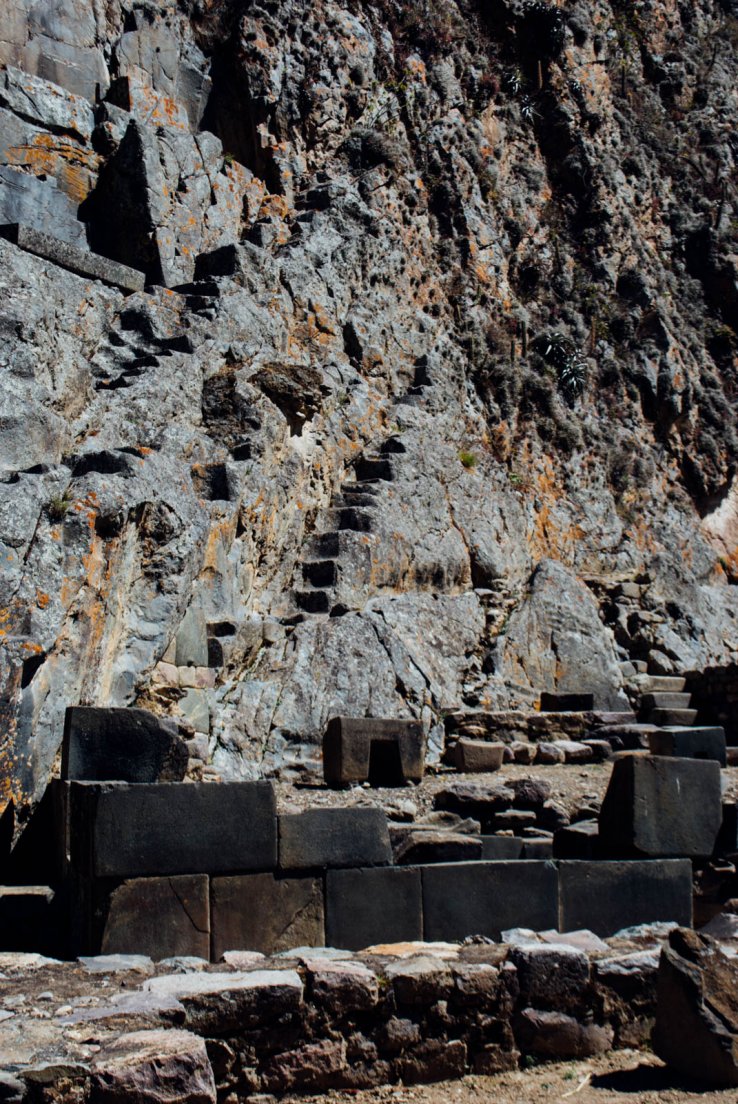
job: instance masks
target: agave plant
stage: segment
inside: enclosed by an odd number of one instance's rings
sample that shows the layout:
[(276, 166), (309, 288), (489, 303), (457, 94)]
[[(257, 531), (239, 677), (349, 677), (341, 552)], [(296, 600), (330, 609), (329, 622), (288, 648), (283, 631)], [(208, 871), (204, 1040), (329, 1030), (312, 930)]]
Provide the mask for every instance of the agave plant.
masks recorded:
[(572, 400), (582, 394), (586, 383), (587, 373), (586, 362), (581, 352), (568, 337), (558, 330), (549, 337), (547, 346), (543, 357), (557, 369), (559, 387), (567, 399)]

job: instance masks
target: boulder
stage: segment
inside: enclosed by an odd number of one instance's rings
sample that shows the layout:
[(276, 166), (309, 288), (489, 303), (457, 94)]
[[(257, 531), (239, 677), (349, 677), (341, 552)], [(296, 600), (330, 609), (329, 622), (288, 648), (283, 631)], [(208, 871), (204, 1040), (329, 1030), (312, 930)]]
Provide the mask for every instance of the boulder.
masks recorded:
[(142, 1104), (216, 1104), (215, 1083), (204, 1040), (189, 1031), (177, 1030), (150, 1030), (125, 1034), (105, 1044), (92, 1063), (92, 1097), (104, 1104), (121, 1104), (134, 1100)]
[(734, 960), (726, 955), (712, 938), (702, 933), (680, 928), (670, 933), (668, 945), (662, 949), (658, 975), (656, 1021), (653, 1036), (654, 1050), (669, 1066), (681, 1074), (718, 1086), (738, 1086), (738, 976)]

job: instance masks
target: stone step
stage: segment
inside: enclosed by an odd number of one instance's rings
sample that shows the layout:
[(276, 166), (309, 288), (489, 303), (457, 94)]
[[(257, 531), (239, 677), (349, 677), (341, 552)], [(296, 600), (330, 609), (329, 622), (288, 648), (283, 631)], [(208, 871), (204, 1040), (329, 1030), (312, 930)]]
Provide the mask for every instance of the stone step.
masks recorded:
[(363, 458), (356, 461), (354, 468), (356, 475), (358, 481), (392, 481), (394, 478), (394, 474), (391, 461), (385, 458), (376, 457), (378, 458)]
[(633, 679), (633, 683), (637, 685), (641, 693), (657, 692), (678, 693), (683, 691), (686, 685), (686, 678), (679, 676), (668, 676), (639, 674)]
[(315, 587), (334, 587), (338, 580), (338, 569), (335, 561), (327, 558), (302, 563), (302, 575), (304, 580)]
[(382, 489), (376, 482), (353, 480), (351, 481), (345, 481), (341, 486), (341, 492), (343, 495), (354, 494), (363, 494), (372, 496), (373, 499), (380, 494)]
[(697, 717), (697, 710), (684, 708), (673, 709), (663, 708), (654, 708), (648, 716), (648, 723), (661, 727), (676, 726), (684, 726), (689, 727), (693, 725)]
[(642, 712), (647, 713), (656, 708), (669, 709), (684, 709), (689, 708), (692, 695), (688, 693), (656, 692), (654, 693), (645, 693), (641, 695), (640, 703)]
[(337, 512), (337, 526), (339, 530), (346, 530), (362, 532), (370, 532), (373, 527), (373, 516), (368, 511), (352, 507), (341, 508)]
[(323, 533), (317, 534), (310, 538), (307, 544), (307, 549), (310, 555), (316, 558), (322, 558), (331, 559), (337, 557), (340, 553), (340, 533), (336, 531), (330, 531)]
[(328, 591), (318, 589), (316, 590), (295, 590), (293, 593), (295, 602), (299, 609), (312, 613), (329, 613), (332, 603), (332, 596)]
[(374, 497), (364, 491), (352, 490), (346, 490), (332, 502), (335, 508), (358, 506), (370, 507), (376, 505), (376, 501)]
[(651, 733), (657, 731), (657, 726), (645, 723), (641, 724), (635, 724), (611, 725), (603, 726), (596, 729), (597, 739), (607, 739), (615, 747), (619, 747), (625, 750), (630, 751), (648, 747), (648, 741)]

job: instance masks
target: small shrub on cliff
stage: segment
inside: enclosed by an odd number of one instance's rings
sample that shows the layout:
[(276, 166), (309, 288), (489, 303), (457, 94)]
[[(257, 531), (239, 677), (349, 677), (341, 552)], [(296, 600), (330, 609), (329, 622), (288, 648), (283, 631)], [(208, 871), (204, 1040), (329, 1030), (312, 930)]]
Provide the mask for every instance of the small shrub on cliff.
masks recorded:
[(475, 468), (477, 464), (477, 458), (475, 454), (469, 451), (461, 450), (459, 453), (459, 459), (464, 467), (469, 470)]
[(51, 521), (56, 522), (62, 521), (71, 506), (72, 500), (63, 495), (59, 495), (52, 498), (48, 503), (46, 509), (47, 514)]

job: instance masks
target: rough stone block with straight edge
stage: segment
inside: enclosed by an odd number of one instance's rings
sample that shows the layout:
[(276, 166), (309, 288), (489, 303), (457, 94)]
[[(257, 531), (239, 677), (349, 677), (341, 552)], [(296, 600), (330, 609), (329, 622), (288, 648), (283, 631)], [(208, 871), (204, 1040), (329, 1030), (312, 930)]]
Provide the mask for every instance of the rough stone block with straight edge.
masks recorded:
[(475, 862), (426, 866), (422, 868), (424, 938), (429, 941), (449, 941), (462, 940), (469, 936), (484, 935), (499, 941), (502, 930), (522, 926), (538, 931), (558, 926), (558, 877), (556, 868), (552, 862), (530, 860), (508, 861)]
[(212, 950), (215, 962), (228, 950), (250, 950), (272, 954), (300, 946), (323, 946), (325, 942), (324, 902), (322, 877), (285, 877), (264, 873), (260, 874), (219, 877), (211, 879)]
[(99, 945), (88, 949), (90, 954), (144, 954), (156, 961), (175, 956), (194, 956), (208, 960), (210, 956), (210, 928), (209, 879), (205, 874), (199, 875), (133, 879), (125, 882), (110, 893), (103, 909), (103, 922)]
[(614, 858), (643, 857), (655, 858), (678, 857), (700, 858), (712, 855), (722, 818), (720, 768), (718, 762), (651, 756), (626, 755), (614, 761), (610, 780), (599, 815), (599, 836), (602, 847)]
[(340, 867), (364, 867), (376, 865), (388, 865), (393, 861), (386, 814), (379, 808), (319, 808), (296, 814), (288, 814), (279, 816), (279, 866), (283, 870)]
[(329, 946), (354, 950), (359, 950), (374, 944), (422, 940), (423, 936), (421, 878), (420, 869), (411, 867), (329, 870), (326, 876), (326, 939)]
[(66, 710), (62, 760), (62, 779), (83, 781), (120, 781), (132, 783), (151, 783), (183, 780), (187, 768), (188, 750), (175, 722), (139, 708), (102, 708), (75, 706)]
[(667, 859), (663, 860), (600, 861), (559, 861), (560, 925), (563, 932), (587, 928), (601, 936), (609, 936), (625, 928), (647, 923), (673, 921), (682, 925), (692, 925), (692, 863), (687, 859)]
[(334, 717), (329, 722), (323, 738), (323, 755), (324, 777), (328, 785), (338, 786), (367, 781), (376, 786), (400, 785), (408, 781), (418, 782), (423, 778), (425, 755), (425, 738), (421, 722), (405, 719), (390, 719)]
[(516, 860), (522, 857), (524, 841), (520, 836), (481, 835), (482, 848), (481, 859), (490, 861), (499, 860)]
[(127, 292), (144, 291), (145, 278), (143, 273), (118, 262), (91, 252), (49, 234), (21, 224), (11, 224), (2, 228), (2, 234), (16, 245), (80, 276), (94, 278)]
[(138, 785), (68, 782), (68, 844), (72, 871), (78, 876), (125, 877), (195, 873), (225, 873), (275, 869), (277, 860), (275, 793), (270, 782), (250, 782)]
[(494, 743), (464, 738), (460, 738), (457, 742), (454, 751), (454, 759), (457, 770), (462, 773), (480, 773), (497, 771), (501, 768), (504, 757), (505, 745), (501, 743)]
[(726, 741), (725, 732), (722, 727), (667, 727), (656, 730), (649, 734), (649, 751), (655, 755), (685, 758), (715, 760), (722, 766), (726, 766)]

